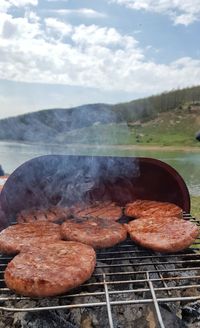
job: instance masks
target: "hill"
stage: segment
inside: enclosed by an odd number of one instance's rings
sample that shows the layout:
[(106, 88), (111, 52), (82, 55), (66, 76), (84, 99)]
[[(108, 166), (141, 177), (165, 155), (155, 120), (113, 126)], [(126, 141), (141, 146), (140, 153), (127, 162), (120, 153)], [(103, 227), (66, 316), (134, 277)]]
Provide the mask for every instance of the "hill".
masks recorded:
[(200, 128), (200, 115), (197, 113), (192, 113), (187, 110), (178, 109), (165, 113), (161, 113), (155, 118), (146, 122), (140, 122), (140, 121), (128, 123), (95, 124), (86, 128), (77, 129), (69, 132), (58, 134), (57, 139), (58, 143), (102, 144), (121, 145), (133, 145), (135, 144), (142, 145), (179, 146), (200, 146), (200, 143), (195, 138), (195, 132)]
[(196, 104), (200, 104), (200, 86), (193, 87), (174, 90), (142, 99), (138, 99), (130, 102), (118, 104), (114, 106), (115, 113), (116, 111), (122, 121), (135, 121), (139, 120), (146, 121), (150, 120), (158, 116), (158, 114), (175, 110), (177, 108), (188, 108)]
[(85, 105), (67, 109), (59, 109), (43, 110), (36, 112), (0, 120), (0, 140), (8, 140), (28, 142), (56, 143), (60, 144), (67, 143), (131, 144), (178, 145), (199, 146), (199, 142), (195, 141), (194, 135), (200, 128), (200, 86), (188, 88), (179, 90), (175, 90), (158, 95), (136, 100), (129, 102), (115, 105), (97, 104)]
[(57, 135), (76, 129), (93, 125), (95, 123), (100, 123), (105, 124), (111, 122), (116, 121), (116, 114), (110, 109), (111, 105), (101, 104), (94, 104), (92, 105), (85, 105), (73, 108), (65, 109), (57, 109), (43, 110), (27, 114), (0, 120), (0, 140), (8, 140), (34, 142), (55, 142), (57, 138)]

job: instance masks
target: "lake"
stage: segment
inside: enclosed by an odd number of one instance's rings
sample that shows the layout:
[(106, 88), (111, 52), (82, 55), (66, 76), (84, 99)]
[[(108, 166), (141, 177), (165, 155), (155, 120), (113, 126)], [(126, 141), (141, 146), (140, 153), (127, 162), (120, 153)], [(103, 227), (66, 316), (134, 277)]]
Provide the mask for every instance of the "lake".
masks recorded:
[(30, 159), (38, 156), (50, 154), (83, 155), (100, 155), (123, 156), (141, 156), (159, 159), (169, 164), (179, 172), (187, 183), (189, 190), (192, 195), (200, 195), (200, 152), (180, 151), (171, 151), (162, 149), (160, 150), (140, 150), (128, 149), (125, 147), (88, 145), (72, 144), (74, 145), (46, 145), (26, 144), (14, 142), (0, 142), (0, 163), (6, 173), (11, 173), (20, 165), (24, 162)]

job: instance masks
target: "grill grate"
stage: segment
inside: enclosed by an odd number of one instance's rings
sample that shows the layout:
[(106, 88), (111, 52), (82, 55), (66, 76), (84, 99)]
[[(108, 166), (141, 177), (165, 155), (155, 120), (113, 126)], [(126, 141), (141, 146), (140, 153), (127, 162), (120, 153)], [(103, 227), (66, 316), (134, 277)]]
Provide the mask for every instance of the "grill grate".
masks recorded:
[[(189, 248), (183, 252), (172, 254), (165, 254), (155, 253), (137, 246), (132, 241), (127, 239), (125, 242), (112, 248), (97, 251), (97, 264), (96, 269), (90, 280), (79, 288), (68, 294), (57, 297), (41, 299), (47, 303), (42, 303), (40, 299), (34, 299), (34, 307), (31, 306), (33, 299), (17, 295), (7, 288), (3, 278), (3, 274), (7, 264), (12, 257), (2, 256), (0, 258), (0, 310), (7, 311), (19, 312), (26, 311), (28, 312), (58, 309), (95, 308), (102, 307), (107, 308), (108, 323), (110, 328), (114, 327), (113, 310), (115, 306), (119, 306), (137, 304), (152, 304), (160, 327), (166, 327), (160, 311), (161, 304), (166, 304), (180, 302), (185, 303), (195, 301), (200, 299), (200, 240), (199, 239)], [(184, 214), (184, 219), (193, 221), (198, 225), (200, 225), (198, 221), (189, 214)]]

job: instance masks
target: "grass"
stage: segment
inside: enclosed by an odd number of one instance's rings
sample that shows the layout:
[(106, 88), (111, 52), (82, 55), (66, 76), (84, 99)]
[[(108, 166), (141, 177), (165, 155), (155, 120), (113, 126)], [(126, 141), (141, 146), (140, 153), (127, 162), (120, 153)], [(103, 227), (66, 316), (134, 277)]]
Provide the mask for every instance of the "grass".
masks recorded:
[(197, 114), (192, 114), (185, 111), (181, 112), (177, 110), (172, 112), (164, 113), (160, 114), (157, 118), (132, 129), (132, 135), (142, 144), (154, 144), (166, 146), (177, 145), (194, 146), (199, 144), (195, 139), (195, 134), (199, 129), (199, 119)]
[(199, 129), (200, 119), (197, 114), (192, 114), (186, 111), (175, 110), (167, 113), (161, 113), (156, 119), (142, 123), (140, 122), (134, 126), (130, 121), (128, 124), (124, 123), (99, 124), (95, 124), (86, 128), (76, 129), (70, 132), (62, 133), (57, 137), (57, 141), (67, 143), (91, 144), (120, 145), (147, 145), (170, 146), (200, 146), (199, 142), (195, 140), (195, 134)]
[[(200, 196), (191, 196), (191, 214), (200, 221)], [(191, 248), (194, 246), (197, 248), (200, 248), (200, 245), (195, 244), (195, 245), (191, 246)]]
[(191, 196), (191, 211), (192, 215), (200, 220), (200, 196)]

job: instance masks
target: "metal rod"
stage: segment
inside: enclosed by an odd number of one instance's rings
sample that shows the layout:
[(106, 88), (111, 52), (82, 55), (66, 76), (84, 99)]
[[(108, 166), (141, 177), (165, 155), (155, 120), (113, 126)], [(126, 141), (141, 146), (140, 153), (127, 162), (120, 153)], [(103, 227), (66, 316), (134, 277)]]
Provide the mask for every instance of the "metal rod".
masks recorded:
[[(50, 298), (51, 302), (57, 302), (61, 298), (63, 303), (66, 299), (67, 304), (41, 307), (36, 304), (34, 308), (18, 308), (25, 305), (16, 302), (22, 300), (31, 300), (30, 298), (16, 295), (6, 287), (0, 288), (1, 297), (0, 298), (0, 304), (3, 305), (5, 301), (11, 301), (17, 306), (1, 306), (0, 310), (16, 312), (31, 312), (58, 309), (66, 309), (96, 307), (107, 307), (108, 317), (110, 328), (114, 327), (111, 308), (118, 305), (145, 304), (152, 304), (154, 305), (160, 326), (164, 325), (160, 311), (159, 304), (162, 303), (200, 300), (200, 296), (182, 297), (181, 292), (179, 297), (173, 297), (171, 291), (193, 288), (199, 288), (200, 285), (196, 283), (200, 277), (200, 253), (194, 253), (194, 251), (199, 251), (198, 244), (200, 247), (200, 239), (195, 240), (196, 248), (194, 245), (186, 251), (174, 254), (165, 254), (155, 253), (141, 248), (137, 246), (129, 239), (124, 243), (110, 249), (97, 252), (97, 260), (105, 262), (105, 266), (101, 264), (97, 267), (97, 271), (92, 275), (99, 280), (93, 283), (89, 281), (81, 286), (84, 288), (91, 287), (100, 288), (93, 292), (78, 293), (62, 295), (54, 298)], [(94, 303), (89, 303), (83, 298), (80, 304), (68, 304), (77, 297), (100, 296), (105, 296), (106, 300), (102, 303), (102, 298), (96, 299)], [(12, 258), (4, 255), (0, 256), (0, 273), (4, 274), (4, 269), (7, 264)], [(131, 294), (143, 293), (144, 292), (151, 292), (150, 298), (135, 299)], [(124, 298), (124, 300), (112, 301), (112, 294), (114, 299), (118, 299), (116, 295), (129, 295), (131, 300)], [(159, 264), (169, 265), (173, 264), (174, 269), (159, 269)], [(151, 270), (147, 269), (139, 272), (140, 267), (150, 265)], [(191, 219), (191, 215), (185, 215), (185, 219), (193, 221), (197, 224), (195, 219)], [(184, 267), (176, 268), (177, 263), (179, 265), (191, 264), (190, 267)], [(189, 271), (193, 275), (182, 276), (180, 272), (186, 272)], [(5, 286), (5, 279), (0, 279), (1, 285)], [(106, 277), (112, 277), (112, 281), (106, 281)], [(170, 287), (166, 282), (173, 282), (173, 286)], [(138, 271), (134, 271), (134, 266), (139, 266)], [(109, 290), (109, 286), (115, 287), (115, 290)], [(109, 267), (109, 272), (101, 273)], [(151, 279), (151, 274), (158, 274)], [(170, 274), (166, 277), (162, 276), (165, 273)], [(132, 267), (132, 271), (128, 271), (128, 267)], [(129, 264), (123, 261), (133, 261)], [(41, 299), (33, 298), (36, 302)], [(110, 260), (112, 264), (106, 264)], [(183, 285), (187, 279), (187, 285)], [(162, 295), (161, 291), (167, 292)], [(197, 266), (191, 267), (194, 263)], [(119, 264), (114, 262), (119, 260)], [(126, 271), (121, 271), (123, 267)], [(98, 273), (99, 268), (102, 270)], [(176, 276), (169, 275), (173, 274)]]
[(107, 310), (109, 322), (110, 328), (114, 328), (114, 326), (112, 316), (110, 301), (109, 296), (108, 288), (106, 280), (106, 277), (104, 273), (103, 276), (104, 285), (106, 300)]
[[(60, 299), (69, 298), (81, 297), (92, 296), (100, 296), (105, 295), (105, 292), (92, 292), (90, 293), (70, 294), (63, 295), (59, 296)], [(109, 291), (109, 295), (122, 294), (139, 293), (144, 292), (148, 292), (149, 290), (149, 288), (137, 288), (139, 289), (135, 289), (125, 290), (126, 289), (121, 290)], [(200, 285), (186, 285), (182, 286), (176, 286), (166, 287), (154, 288), (155, 291), (163, 291), (187, 289), (196, 288), (200, 288)], [(5, 297), (0, 297), (0, 301), (19, 300), (29, 300), (29, 298), (28, 297), (18, 296), (3, 296)], [(3, 291), (11, 291), (7, 288), (3, 289), (0, 290)], [(35, 300), (38, 300), (38, 298), (35, 298)], [(56, 298), (55, 298), (56, 300), (58, 299)]]
[[(100, 258), (96, 257), (101, 261), (110, 261), (127, 260), (132, 260), (137, 259), (141, 260), (152, 259), (168, 259), (182, 257), (180, 258), (195, 257), (200, 258), (200, 254), (194, 253), (189, 253), (187, 254), (178, 254), (158, 255), (153, 255), (143, 256), (137, 257), (139, 256), (119, 257), (110, 257)], [(129, 254), (132, 252), (130, 251), (126, 251), (125, 254)], [(117, 251), (116, 254), (119, 254)], [(167, 263), (169, 262), (164, 262)]]
[[(95, 302), (95, 303), (76, 304), (64, 305), (55, 306), (43, 307), (26, 308), (6, 307), (0, 306), (0, 310), (12, 312), (34, 312), (48, 310), (62, 309), (83, 308), (92, 307), (107, 306), (106, 302), (98, 302), (100, 303)], [(138, 300), (118, 301), (110, 301), (110, 305), (114, 306), (117, 305), (121, 305), (142, 304), (148, 304), (153, 302), (153, 300), (151, 299), (138, 299)], [(157, 298), (157, 302), (160, 303), (172, 302), (181, 301), (189, 301), (200, 300), (200, 296), (195, 296), (193, 297), (186, 297), (166, 298), (162, 298), (164, 299)]]
[[(140, 259), (138, 260), (145, 259), (163, 259), (168, 258), (166, 259), (173, 258), (177, 258), (182, 257), (180, 258), (191, 257), (200, 257), (200, 254), (191, 252), (189, 248), (188, 250), (187, 249), (188, 253), (187, 252), (181, 253), (181, 252), (173, 254), (162, 254), (158, 255), (152, 252), (152, 255), (147, 255), (147, 252), (145, 251), (141, 252), (137, 252), (133, 250), (121, 251), (114, 251), (112, 252), (108, 251), (107, 253), (105, 252), (98, 254), (97, 252), (97, 259), (101, 260), (101, 261), (120, 260), (125, 260)], [(128, 255), (131, 254), (136, 254), (136, 256), (128, 257), (121, 256), (119, 257), (108, 257), (109, 254), (117, 255), (122, 254)], [(0, 257), (0, 260), (7, 261), (13, 260), (12, 259), (12, 257), (6, 258), (8, 257)], [(146, 254), (143, 256), (137, 255), (141, 253)], [(106, 255), (106, 257), (101, 257), (101, 255)], [(7, 265), (7, 262), (5, 262), (4, 265)], [(134, 245), (131, 246), (134, 247)]]
[[(146, 274), (146, 271), (127, 271), (123, 272), (115, 272), (105, 273), (108, 275), (123, 275), (142, 274)], [(190, 271), (195, 271), (200, 270), (200, 267), (193, 267), (189, 268), (182, 268), (174, 269), (170, 269), (170, 273), (173, 272)], [(169, 269), (161, 269), (158, 271), (163, 272), (169, 272)], [(157, 270), (149, 270), (149, 272), (153, 273), (157, 273)], [(94, 276), (100, 276), (103, 274), (94, 274)], [(198, 278), (199, 278), (199, 276), (195, 276)]]
[[(186, 276), (182, 277), (170, 277), (162, 278), (157, 278), (151, 279), (151, 281), (160, 282), (164, 281), (162, 280), (169, 281), (176, 281), (188, 279), (191, 280), (195, 279), (200, 279), (200, 276)], [(121, 280), (109, 282), (106, 283), (108, 284), (119, 284), (136, 283), (147, 282), (147, 279), (131, 279), (129, 280)], [(98, 282), (96, 283), (88, 283), (83, 285), (84, 287), (93, 286), (103, 285), (103, 282)]]
[[(184, 264), (184, 265), (192, 263), (200, 263), (200, 259), (196, 260), (175, 261), (161, 262), (157, 263), (160, 265), (172, 264)], [(155, 265), (154, 263), (150, 262), (143, 263), (143, 262), (137, 262), (135, 263), (123, 264), (123, 267), (142, 266), (147, 265), (152, 266), (150, 265)], [(98, 265), (98, 262), (96, 268), (96, 269), (101, 268), (119, 267), (122, 267), (122, 263), (116, 264), (105, 264)], [(5, 267), (6, 264), (0, 264), (0, 267)], [(129, 259), (130, 260), (132, 260), (131, 256)], [(137, 258), (137, 261), (141, 259)], [(5, 271), (0, 271), (3, 272)], [(113, 260), (115, 260), (114, 258)], [(186, 268), (185, 270), (187, 270)], [(200, 268), (199, 269), (200, 271)]]
[[(200, 263), (200, 259), (196, 260), (192, 260), (182, 261), (173, 261), (163, 262), (159, 262), (160, 265), (173, 264), (185, 264), (185, 266), (188, 262), (189, 264), (192, 263)], [(153, 265), (153, 263), (151, 262), (143, 263), (139, 262), (139, 264), (137, 261), (136, 263), (124, 264), (123, 266), (125, 267), (136, 266)], [(122, 265), (121, 263), (119, 264), (114, 264), (106, 265), (108, 264), (102, 265), (103, 264), (99, 265), (98, 266), (98, 262), (96, 267), (97, 269), (100, 268), (117, 267), (121, 267)], [(185, 270), (187, 270), (186, 267)]]
[(157, 300), (156, 295), (154, 290), (153, 285), (150, 279), (148, 271), (146, 274), (148, 282), (151, 292), (152, 296), (155, 309), (158, 321), (159, 322), (160, 328), (165, 328), (161, 314), (159, 306)]

